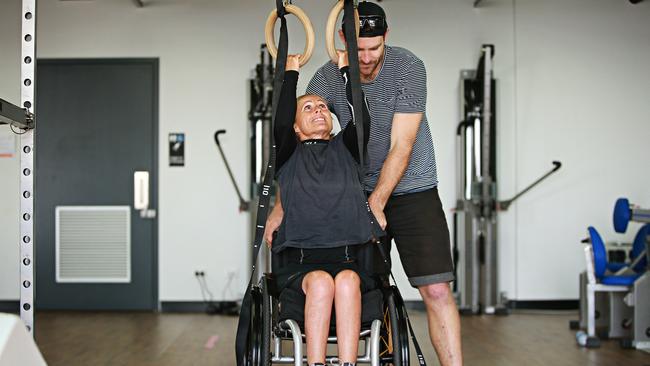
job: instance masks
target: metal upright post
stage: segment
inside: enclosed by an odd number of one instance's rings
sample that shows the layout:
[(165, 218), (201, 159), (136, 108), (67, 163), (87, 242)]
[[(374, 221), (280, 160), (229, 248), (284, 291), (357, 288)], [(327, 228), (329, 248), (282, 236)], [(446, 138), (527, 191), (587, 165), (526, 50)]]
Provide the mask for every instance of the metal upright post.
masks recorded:
[[(25, 129), (20, 138), (20, 219), (20, 294), (20, 315), (29, 332), (33, 335), (34, 329), (34, 223), (33, 209), (34, 195), (33, 185), (34, 169), (34, 129)], [(23, 0), (21, 19), (22, 19), (22, 31), (21, 35), (22, 43), (21, 72), (21, 105), (29, 111), (34, 111), (34, 96), (36, 52), (36, 0)]]
[(481, 156), (482, 160), (482, 213), (484, 240), (485, 266), (483, 296), (483, 303), (486, 313), (491, 314), (495, 312), (497, 279), (496, 236), (496, 214), (494, 210), (495, 195), (494, 188), (495, 179), (492, 175), (492, 169), (491, 165), (492, 155), (491, 136), (492, 138), (492, 94), (492, 47), (486, 44), (483, 48), (483, 58), (484, 62), (483, 73), (483, 83), (482, 144), (482, 152)]

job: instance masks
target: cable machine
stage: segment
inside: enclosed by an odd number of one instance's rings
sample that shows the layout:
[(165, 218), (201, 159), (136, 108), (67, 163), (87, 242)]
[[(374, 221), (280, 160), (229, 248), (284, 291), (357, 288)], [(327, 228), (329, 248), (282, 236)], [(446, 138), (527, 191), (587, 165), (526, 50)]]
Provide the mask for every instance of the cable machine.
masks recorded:
[[(258, 194), (263, 183), (265, 170), (270, 161), (270, 153), (272, 149), (272, 107), (275, 69), (272, 56), (268, 49), (266, 44), (261, 44), (260, 49), (260, 59), (253, 72), (253, 77), (248, 80), (249, 86), (248, 90), (249, 98), (249, 112), (248, 116), (250, 137), (250, 178), (249, 187), (252, 200), (259, 199)], [(269, 251), (264, 250), (259, 253), (257, 279), (258, 281), (264, 273), (270, 271), (271, 265), (271, 257)], [(255, 218), (257, 214), (257, 205), (252, 205), (251, 218)], [(270, 202), (272, 207), (275, 201), (275, 193), (272, 187)]]
[(274, 69), (271, 55), (268, 51), (266, 45), (262, 44), (260, 47), (260, 62), (255, 66), (252, 77), (248, 80), (249, 110), (248, 118), (249, 122), (250, 142), (250, 191), (251, 197), (256, 194), (262, 181), (263, 169), (267, 164), (269, 159), (271, 126), (271, 103), (273, 95), (273, 83)]
[[(254, 204), (259, 200), (259, 192), (263, 184), (265, 168), (269, 165), (271, 148), (273, 87), (274, 75), (273, 59), (266, 45), (262, 44), (260, 48), (260, 61), (252, 72), (251, 78), (247, 80), (248, 86), (248, 123), (250, 158), (249, 162), (250, 178), (248, 186), (250, 201), (244, 199), (233, 175), (220, 143), (219, 136), (226, 133), (226, 130), (217, 130), (214, 136), (217, 146), (239, 200), (239, 212), (250, 212), (251, 224), (251, 233), (255, 232), (258, 204)], [(261, 251), (258, 261), (259, 265), (258, 277), (270, 270), (270, 257), (267, 251)], [(275, 198), (271, 197), (270, 201), (272, 206)], [(252, 251), (251, 259), (255, 258)], [(274, 194), (272, 188), (270, 194)]]
[(510, 204), (559, 169), (562, 163), (554, 160), (552, 169), (513, 197), (503, 201), (498, 201), (497, 191), (496, 82), (493, 76), (492, 65), (495, 49), (493, 45), (483, 45), (476, 70), (462, 70), (460, 83), (461, 111), (462, 120), (457, 127), (457, 203), (454, 212), (454, 257), (457, 281), (454, 282), (454, 290), (459, 303), (459, 311), (464, 314), (507, 314), (507, 298), (498, 292), (498, 249), (497, 222), (498, 212), (507, 210)]

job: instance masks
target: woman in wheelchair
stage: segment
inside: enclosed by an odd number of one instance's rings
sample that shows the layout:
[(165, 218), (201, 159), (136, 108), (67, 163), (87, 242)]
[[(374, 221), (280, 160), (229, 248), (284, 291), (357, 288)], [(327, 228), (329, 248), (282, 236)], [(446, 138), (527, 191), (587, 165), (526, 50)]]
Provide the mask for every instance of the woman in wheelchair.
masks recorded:
[[(359, 152), (355, 120), (350, 121), (339, 134), (332, 136), (332, 116), (324, 99), (316, 95), (306, 95), (296, 98), (296, 86), (298, 78), (299, 57), (289, 54), (277, 111), (274, 133), (277, 153), (276, 162), (280, 197), (284, 211), (283, 220), (272, 242), (272, 251), (283, 256), (286, 265), (273, 273), (279, 291), (291, 289), (305, 294), (304, 315), (308, 365), (321, 365), (325, 363), (327, 340), (330, 329), (330, 318), (333, 304), (336, 314), (336, 331), (340, 363), (344, 365), (356, 365), (361, 317), (361, 293), (374, 285), (372, 277), (358, 266), (357, 259), (358, 248), (380, 234), (368, 207), (360, 179)], [(338, 65), (346, 88), (337, 92), (346, 93), (349, 107), (353, 109), (347, 54), (339, 51)], [(362, 125), (364, 129), (363, 153), (365, 154), (369, 136), (370, 118), (364, 96)]]

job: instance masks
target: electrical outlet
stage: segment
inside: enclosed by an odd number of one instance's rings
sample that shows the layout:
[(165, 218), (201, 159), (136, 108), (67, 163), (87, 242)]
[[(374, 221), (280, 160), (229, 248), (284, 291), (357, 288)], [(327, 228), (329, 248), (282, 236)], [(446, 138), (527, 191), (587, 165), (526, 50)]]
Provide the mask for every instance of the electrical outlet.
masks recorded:
[(204, 277), (205, 275), (205, 271), (203, 270), (195, 270), (194, 274), (196, 278), (197, 277)]

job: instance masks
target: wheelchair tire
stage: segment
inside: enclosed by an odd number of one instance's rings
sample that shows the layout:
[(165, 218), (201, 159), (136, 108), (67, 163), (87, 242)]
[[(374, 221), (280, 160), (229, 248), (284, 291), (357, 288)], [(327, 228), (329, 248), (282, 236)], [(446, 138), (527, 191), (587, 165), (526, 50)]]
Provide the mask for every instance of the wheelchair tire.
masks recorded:
[[(266, 366), (270, 365), (270, 314), (264, 312), (265, 302), (268, 310), (268, 296), (266, 302), (263, 294), (265, 291), (261, 286), (254, 286), (251, 291), (251, 323), (248, 338), (248, 346), (246, 364), (248, 366)], [(262, 287), (265, 287), (264, 282)]]
[(270, 349), (272, 326), (272, 315), (271, 300), (268, 288), (267, 278), (265, 276), (261, 281), (262, 303), (262, 322), (263, 320), (262, 329), (261, 343), (260, 366), (271, 366), (271, 354)]
[(392, 366), (409, 366), (409, 342), (404, 303), (396, 287), (392, 286), (387, 290), (386, 301), (386, 305), (389, 317), (390, 329), (390, 334), (392, 345)]

